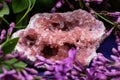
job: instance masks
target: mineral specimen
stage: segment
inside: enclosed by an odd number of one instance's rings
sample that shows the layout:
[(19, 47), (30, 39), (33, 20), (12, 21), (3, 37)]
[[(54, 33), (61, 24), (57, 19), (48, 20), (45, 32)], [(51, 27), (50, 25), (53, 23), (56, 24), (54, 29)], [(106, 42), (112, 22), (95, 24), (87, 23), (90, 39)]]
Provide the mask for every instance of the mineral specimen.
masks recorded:
[(96, 50), (103, 39), (103, 37), (105, 33), (105, 29), (104, 24), (96, 19), (90, 14), (87, 12), (83, 10), (79, 9), (72, 12), (58, 13), (42, 13), (36, 14), (31, 18), (29, 23), (26, 29), (20, 30), (14, 33), (13, 36), (14, 37), (20, 37), (19, 41), (15, 49), (19, 51), (22, 51), (26, 53), (24, 53), (30, 60), (35, 61), (36, 61), (36, 59), (35, 55), (39, 54), (40, 55), (52, 61), (62, 60), (68, 56), (68, 50), (73, 47), (78, 49), (76, 56), (76, 59), (79, 60), (80, 63), (84, 65), (88, 64), (93, 57), (96, 56)]

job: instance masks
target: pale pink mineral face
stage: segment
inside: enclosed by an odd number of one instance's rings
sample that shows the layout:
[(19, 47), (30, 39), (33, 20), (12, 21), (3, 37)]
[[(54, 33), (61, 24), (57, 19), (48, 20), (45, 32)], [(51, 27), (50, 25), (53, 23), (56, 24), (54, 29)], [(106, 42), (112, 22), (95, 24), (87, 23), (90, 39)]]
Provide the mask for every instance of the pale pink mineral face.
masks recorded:
[(96, 56), (96, 50), (104, 36), (105, 32), (105, 28), (102, 22), (95, 19), (92, 15), (87, 12), (83, 10), (79, 9), (72, 12), (58, 13), (49, 13), (35, 14), (31, 19), (26, 29), (20, 30), (13, 34), (13, 37), (20, 37), (19, 41), (16, 47), (17, 50), (25, 52), (25, 54), (30, 60), (34, 61), (36, 60), (35, 55), (39, 54), (40, 55), (45, 57), (53, 61), (62, 60), (68, 56), (68, 50), (73, 47), (78, 48), (79, 48), (76, 57), (76, 59), (78, 59), (80, 63), (84, 64), (82, 65), (88, 64), (93, 57)]

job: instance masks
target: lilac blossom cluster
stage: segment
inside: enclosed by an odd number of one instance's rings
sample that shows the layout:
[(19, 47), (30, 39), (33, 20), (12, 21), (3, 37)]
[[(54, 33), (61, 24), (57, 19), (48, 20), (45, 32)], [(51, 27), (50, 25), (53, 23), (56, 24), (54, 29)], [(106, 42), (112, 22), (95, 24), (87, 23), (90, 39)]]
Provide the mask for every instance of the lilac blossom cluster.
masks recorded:
[[(8, 79), (14, 80), (45, 80), (49, 79), (58, 80), (120, 80), (120, 40), (119, 36), (116, 36), (116, 42), (118, 46), (118, 48), (113, 48), (112, 51), (111, 60), (108, 59), (104, 57), (105, 56), (101, 53), (97, 53), (99, 54), (93, 59), (91, 64), (87, 66), (82, 66), (75, 57), (76, 55), (77, 49), (73, 48), (70, 49), (68, 53), (68, 57), (61, 61), (59, 61), (53, 62), (39, 55), (36, 56), (37, 60), (34, 65), (35, 67), (39, 68), (44, 67), (46, 70), (43, 75), (42, 78), (42, 79), (38, 76), (38, 71), (33, 68), (31, 68), (27, 67), (22, 70), (18, 70), (18, 71), (13, 68), (11, 70), (7, 70), (7, 69), (4, 65), (3, 67), (0, 63), (0, 68), (2, 68), (2, 73), (0, 73), (0, 80), (10, 80)], [(12, 22), (8, 30), (2, 29), (4, 30), (0, 30), (0, 44), (1, 44), (5, 42), (7, 36), (10, 37), (12, 33), (12, 31), (15, 26), (16, 25)], [(26, 58), (23, 54), (25, 53), (23, 52), (12, 52), (11, 54), (7, 54), (4, 58), (4, 61), (7, 60), (14, 58), (18, 59), (23, 61), (27, 59)], [(109, 12), (107, 13), (109, 16), (116, 17), (116, 23), (120, 24), (120, 12), (116, 12), (118, 11), (114, 12)], [(58, 8), (62, 7), (62, 6), (65, 2), (65, 0), (58, 0), (58, 1), (55, 5), (51, 10), (51, 12), (55, 12)], [(100, 4), (104, 1), (102, 0), (82, 0), (84, 1), (86, 6), (89, 7), (91, 2), (96, 2), (94, 3)], [(2, 50), (2, 46), (0, 45), (0, 59), (3, 58), (3, 54), (4, 54)], [(109, 36), (112, 31), (113, 31), (114, 27), (112, 27), (109, 32), (106, 33), (106, 36)], [(94, 13), (94, 11), (92, 8), (88, 8), (90, 9), (90, 13)], [(13, 0), (4, 0), (8, 3), (9, 3)], [(2, 5), (4, 4), (0, 3), (0, 9), (4, 6)], [(78, 1), (80, 0), (76, 0), (74, 1)]]
[(13, 67), (14, 68), (7, 68), (10, 66), (4, 66), (4, 64), (2, 65), (3, 62), (8, 61), (11, 59), (15, 59), (19, 61), (27, 60), (25, 56), (23, 54), (25, 53), (21, 52), (13, 51), (14, 52), (4, 55), (4, 54), (2, 50), (2, 45), (1, 47), (2, 43), (4, 43), (6, 41), (7, 37), (10, 38), (10, 36), (12, 33), (14, 26), (15, 28), (15, 23), (13, 22), (9, 25), (9, 29), (6, 31), (5, 29), (1, 30), (0, 39), (0, 70), (1, 68), (0, 73), (0, 80), (40, 80), (40, 77), (38, 75), (38, 71), (36, 69), (27, 67), (27, 66), (23, 69), (18, 69), (18, 70)]
[(120, 39), (117, 35), (116, 37), (116, 41), (118, 45), (118, 49), (113, 48), (112, 50), (113, 54), (111, 56), (111, 60), (108, 59), (103, 56), (103, 54), (99, 53), (93, 60), (90, 68), (86, 69), (87, 73), (86, 74), (88, 79), (95, 80), (120, 80), (120, 67), (119, 69), (120, 63), (120, 46), (119, 48), (120, 44), (119, 46), (120, 42)]
[(116, 37), (116, 41), (118, 45), (118, 49), (113, 48), (112, 50), (113, 54), (111, 55), (111, 59), (108, 59), (104, 57), (102, 53), (98, 53), (98, 55), (93, 59), (91, 64), (88, 66), (82, 66), (76, 59), (76, 57), (75, 59), (77, 49), (73, 48), (70, 49), (68, 53), (68, 57), (65, 59), (61, 61), (52, 62), (49, 60), (41, 56), (37, 55), (36, 58), (38, 59), (36, 63), (35, 62), (35, 67), (39, 68), (43, 67), (46, 68), (46, 72), (45, 70), (43, 77), (41, 78), (44, 80), (48, 79), (59, 80), (120, 80), (120, 66), (119, 68), (120, 64), (120, 39), (117, 35)]
[(35, 79), (39, 80), (40, 78), (36, 76), (38, 73), (35, 69), (29, 68), (25, 68), (25, 70), (18, 71), (14, 70), (16, 69), (8, 70), (4, 67), (2, 67), (3, 73), (0, 73), (0, 80), (34, 80)]
[[(56, 12), (57, 9), (61, 8), (63, 4), (67, 3), (70, 8), (70, 9), (74, 9), (74, 7), (70, 1), (68, 0), (58, 0), (55, 5), (54, 7), (53, 5), (53, 9), (52, 7), (51, 12)], [(99, 4), (100, 4), (104, 1), (102, 0), (83, 0), (86, 6), (88, 7), (92, 1), (93, 2)], [(74, 1), (79, 3), (80, 0), (74, 0)]]
[[(44, 58), (44, 57), (37, 55), (36, 57), (38, 60), (39, 61), (35, 63), (35, 66), (38, 68), (42, 67), (44, 64), (44, 68), (48, 69), (44, 72), (43, 79), (47, 80), (45, 79), (50, 78), (56, 80), (69, 80), (70, 79), (79, 80), (80, 76), (79, 71), (81, 72), (83, 68), (81, 65), (82, 64), (77, 63), (79, 62), (74, 60), (77, 60), (75, 59), (76, 53), (77, 50), (75, 48), (71, 48), (68, 53), (68, 57), (61, 61), (58, 61), (52, 62), (49, 60)], [(80, 66), (77, 66), (78, 64)], [(77, 65), (75, 65), (76, 63)]]
[(63, 4), (66, 2), (63, 0), (58, 0), (54, 7), (51, 9), (51, 12), (55, 12), (58, 8), (62, 7), (62, 3)]

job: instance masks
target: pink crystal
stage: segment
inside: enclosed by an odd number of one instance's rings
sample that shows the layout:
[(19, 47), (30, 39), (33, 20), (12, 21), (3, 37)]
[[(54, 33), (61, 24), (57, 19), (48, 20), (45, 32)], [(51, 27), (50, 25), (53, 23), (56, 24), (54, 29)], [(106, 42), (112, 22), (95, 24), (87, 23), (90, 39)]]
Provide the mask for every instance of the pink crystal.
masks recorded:
[(20, 51), (24, 51), (26, 56), (31, 60), (34, 61), (36, 60), (36, 55), (40, 55), (45, 57), (53, 61), (62, 60), (68, 56), (68, 50), (73, 47), (78, 48), (79, 48), (77, 53), (76, 55), (76, 59), (78, 59), (80, 63), (84, 64), (82, 65), (88, 64), (93, 57), (96, 56), (96, 50), (99, 46), (100, 43), (103, 39), (104, 34), (105, 36), (105, 29), (104, 24), (100, 21), (96, 19), (89, 13), (83, 10), (79, 9), (72, 12), (58, 13), (43, 13), (35, 14), (31, 19), (26, 29), (20, 30), (13, 34), (13, 37), (20, 37), (19, 41), (16, 47), (17, 50)]

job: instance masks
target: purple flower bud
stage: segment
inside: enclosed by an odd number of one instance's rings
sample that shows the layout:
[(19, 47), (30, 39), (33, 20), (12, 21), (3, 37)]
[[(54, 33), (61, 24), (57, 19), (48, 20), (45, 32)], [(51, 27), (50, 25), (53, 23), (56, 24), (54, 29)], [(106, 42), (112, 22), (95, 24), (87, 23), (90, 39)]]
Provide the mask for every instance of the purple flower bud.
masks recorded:
[(120, 23), (120, 15), (117, 20), (118, 23)]
[(63, 80), (68, 80), (70, 79), (66, 76), (65, 75)]
[(41, 61), (45, 62), (47, 60), (42, 56), (36, 55), (36, 58)]
[(51, 10), (51, 12), (55, 12), (56, 10), (56, 8), (54, 6)]
[(38, 73), (38, 71), (32, 68), (25, 68), (25, 70), (34, 75), (37, 75)]
[(95, 72), (95, 70), (92, 66), (92, 68), (87, 68), (86, 71), (86, 75), (88, 79), (93, 80), (93, 76)]
[(82, 71), (81, 68), (75, 65), (73, 65), (74, 69), (76, 69), (76, 70), (81, 72)]
[(117, 56), (111, 55), (111, 58), (116, 62), (120, 62), (120, 61)]
[(70, 72), (67, 72), (66, 75), (67, 76), (69, 77), (71, 75)]
[(61, 1), (58, 1), (56, 4), (56, 8), (60, 8), (62, 5)]
[(24, 70), (23, 73), (24, 77), (25, 75), (25, 80), (33, 80), (33, 76), (29, 74)]
[(19, 70), (15, 75), (12, 75), (18, 80), (25, 80), (25, 78)]
[(96, 61), (95, 64), (98, 65), (104, 65), (104, 63), (100, 61)]
[(68, 53), (69, 58), (72, 58), (70, 59), (75, 60), (76, 54), (76, 49), (75, 48), (71, 48)]
[(50, 60), (47, 59), (45, 63), (49, 65), (53, 65), (54, 63)]
[(72, 70), (71, 73), (73, 75), (78, 75), (78, 72), (76, 70)]
[(106, 74), (110, 76), (115, 76), (120, 75), (120, 71), (116, 70), (117, 69), (112, 69), (111, 72), (107, 73)]
[(36, 62), (34, 66), (37, 67), (41, 66), (45, 63), (43, 62)]
[(115, 62), (114, 65), (114, 67), (120, 69), (120, 62)]
[(16, 73), (16, 71), (14, 70), (7, 71), (5, 68), (6, 67), (2, 67), (3, 72), (4, 73), (0, 74), (0, 78), (2, 78), (6, 76), (7, 75), (12, 75)]
[(0, 4), (0, 9), (2, 9), (3, 8), (3, 4), (1, 2)]
[(116, 34), (116, 43), (120, 43), (120, 40), (118, 36)]
[(9, 27), (8, 31), (8, 35), (11, 35), (12, 32), (14, 27), (15, 27), (15, 23), (13, 22), (12, 22)]
[(120, 12), (110, 12), (112, 13), (107, 13), (110, 15), (114, 17), (115, 17), (120, 15)]
[(120, 46), (118, 46), (118, 50), (120, 53)]
[(106, 36), (110, 36), (110, 35), (112, 32), (114, 28), (113, 26), (106, 34)]
[(64, 63), (61, 61), (56, 61), (56, 63), (55, 61), (56, 65), (62, 65)]
[(98, 57), (97, 55), (98, 60), (104, 62), (104, 63), (110, 60), (108, 60), (108, 59), (104, 57), (102, 53), (98, 53)]
[(91, 3), (87, 2), (85, 3), (86, 7), (89, 7), (91, 5), (89, 4)]
[(119, 53), (117, 49), (113, 48), (112, 49), (113, 54), (118, 55), (119, 55)]
[(52, 66), (46, 65), (46, 69), (49, 71), (54, 71), (54, 66)]
[(10, 3), (13, 1), (11, 0), (5, 0), (5, 2)]
[(63, 77), (60, 72), (56, 72), (55, 74), (55, 78), (58, 80), (63, 80)]
[(101, 80), (107, 80), (107, 76), (105, 74), (101, 73), (97, 73), (96, 75), (96, 79), (97, 78)]
[(55, 71), (58, 72), (62, 72), (63, 70), (63, 65), (55, 65)]
[(85, 69), (84, 68), (81, 63), (77, 60), (75, 60), (76, 65), (80, 67), (81, 70)]
[(6, 30), (2, 29), (4, 30), (1, 31), (0, 40), (4, 40), (5, 38)]
[(7, 54), (5, 57), (5, 59), (9, 59), (16, 58), (11, 54)]
[(44, 74), (45, 76), (52, 75), (53, 75), (53, 72), (47, 71), (45, 71)]

